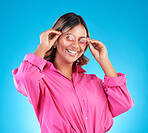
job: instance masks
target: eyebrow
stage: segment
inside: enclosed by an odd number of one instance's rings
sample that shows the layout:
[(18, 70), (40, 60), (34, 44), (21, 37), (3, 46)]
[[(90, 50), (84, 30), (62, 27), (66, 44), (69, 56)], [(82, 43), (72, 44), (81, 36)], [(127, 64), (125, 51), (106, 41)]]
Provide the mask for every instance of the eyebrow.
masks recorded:
[[(88, 38), (84, 36), (80, 36), (82, 37), (78, 37), (81, 38)], [(73, 35), (72, 33), (63, 33), (66, 34), (72, 34)], [(74, 36), (75, 36), (76, 35), (74, 35)]]

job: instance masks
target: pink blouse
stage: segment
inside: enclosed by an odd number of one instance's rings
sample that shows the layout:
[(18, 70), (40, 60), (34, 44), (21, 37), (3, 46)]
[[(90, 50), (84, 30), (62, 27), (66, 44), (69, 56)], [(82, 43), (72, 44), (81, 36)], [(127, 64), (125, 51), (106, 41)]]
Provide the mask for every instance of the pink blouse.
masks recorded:
[(84, 69), (77, 64), (72, 67), (74, 71), (72, 75), (73, 81), (66, 77), (62, 72), (55, 68), (52, 63), (32, 53), (25, 54), (25, 56), (23, 61), (18, 68), (12, 70), (13, 78), (16, 89), (25, 96), (26, 96), (33, 107), (40, 125), (41, 133), (102, 133), (106, 132), (110, 130), (113, 124), (113, 118), (131, 109), (134, 105), (134, 101), (131, 97), (126, 85), (127, 80), (125, 74), (119, 72), (117, 77), (110, 77), (104, 76), (104, 82), (94, 74), (86, 74)]

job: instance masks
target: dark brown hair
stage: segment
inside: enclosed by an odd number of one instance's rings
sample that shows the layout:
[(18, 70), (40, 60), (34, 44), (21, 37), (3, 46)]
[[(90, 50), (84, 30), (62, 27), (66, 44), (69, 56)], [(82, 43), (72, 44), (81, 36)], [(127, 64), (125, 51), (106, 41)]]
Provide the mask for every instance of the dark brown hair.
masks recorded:
[[(81, 24), (85, 27), (87, 35), (87, 37), (90, 37), (90, 35), (88, 31), (88, 29), (85, 22), (81, 16), (76, 14), (72, 12), (68, 13), (67, 13), (58, 18), (54, 24), (52, 28), (53, 29), (58, 30), (56, 31), (66, 32), (70, 30), (76, 26), (76, 25)], [(56, 52), (56, 48), (52, 48), (54, 47), (52, 45), (51, 49), (48, 50), (45, 54), (44, 59), (53, 63), (54, 61), (55, 56)], [(78, 65), (81, 66), (86, 65), (90, 60), (89, 58), (84, 55), (84, 54), (83, 52), (82, 56), (77, 59), (73, 64), (73, 65), (78, 62)], [(50, 34), (49, 39), (52, 39), (53, 37), (53, 35), (51, 35)], [(85, 52), (87, 50), (88, 46), (89, 45), (87, 45), (84, 51)]]

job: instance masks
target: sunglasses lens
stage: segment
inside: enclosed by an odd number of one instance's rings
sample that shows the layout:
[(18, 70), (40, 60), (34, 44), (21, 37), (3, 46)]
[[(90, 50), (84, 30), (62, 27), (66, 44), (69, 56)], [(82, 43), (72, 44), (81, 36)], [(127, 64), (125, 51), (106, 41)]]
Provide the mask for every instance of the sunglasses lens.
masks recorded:
[(87, 39), (86, 38), (82, 38), (79, 40), (80, 44), (86, 45), (87, 43)]
[(75, 37), (73, 35), (69, 34), (70, 35), (65, 35), (66, 40), (69, 41), (74, 41), (75, 39)]
[[(72, 43), (76, 40), (75, 36), (69, 33), (67, 34), (65, 34), (64, 37), (67, 42), (68, 43)], [(82, 46), (86, 46), (87, 44), (87, 38), (80, 38), (79, 40), (79, 44)]]
[(82, 38), (81, 37), (80, 42), (84, 43), (82, 42), (86, 43), (87, 41), (87, 39), (86, 38)]

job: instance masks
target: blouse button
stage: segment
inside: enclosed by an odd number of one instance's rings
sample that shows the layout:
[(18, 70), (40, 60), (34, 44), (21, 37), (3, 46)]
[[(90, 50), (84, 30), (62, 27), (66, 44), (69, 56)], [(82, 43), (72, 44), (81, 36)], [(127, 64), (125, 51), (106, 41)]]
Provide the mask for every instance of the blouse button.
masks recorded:
[(85, 119), (87, 120), (88, 118), (86, 115)]

